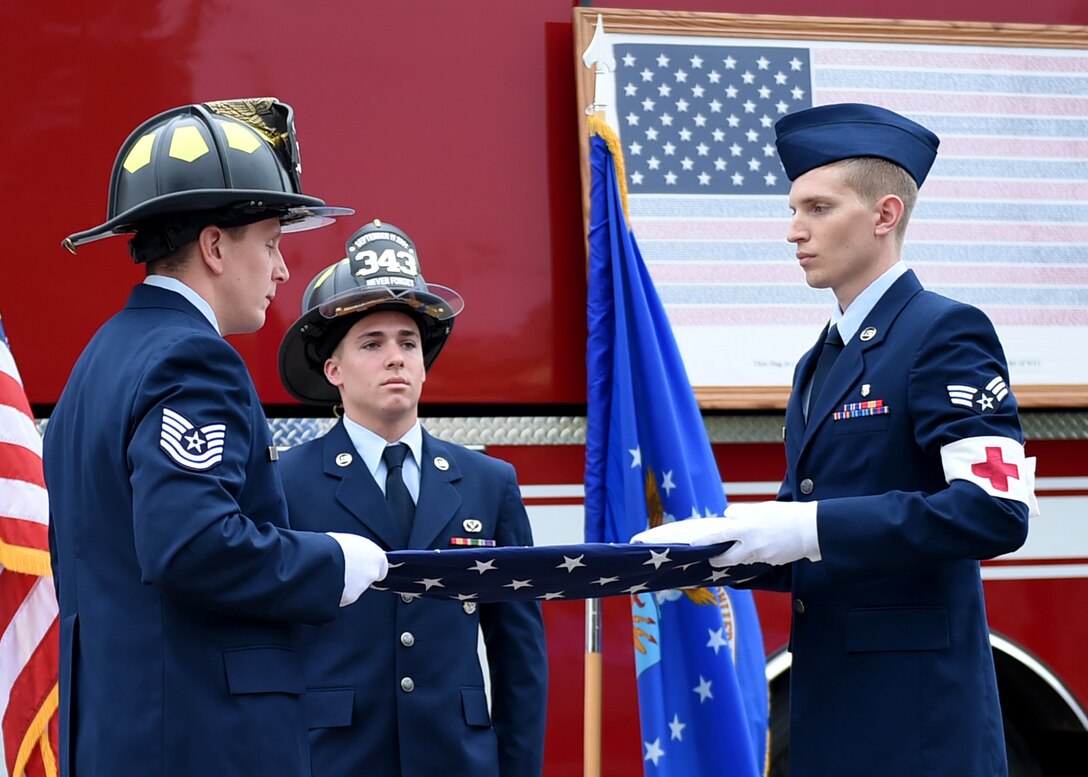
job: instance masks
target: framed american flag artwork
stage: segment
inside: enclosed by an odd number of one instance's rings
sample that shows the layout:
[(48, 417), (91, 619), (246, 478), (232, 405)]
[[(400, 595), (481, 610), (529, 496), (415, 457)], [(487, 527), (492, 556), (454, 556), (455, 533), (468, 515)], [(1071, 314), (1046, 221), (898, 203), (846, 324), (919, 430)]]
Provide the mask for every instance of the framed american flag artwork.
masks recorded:
[(690, 380), (704, 409), (783, 409), (797, 359), (812, 344), (835, 303), (831, 291), (809, 289), (787, 240), (789, 184), (776, 153), (773, 124), (784, 114), (812, 106), (844, 102), (875, 103), (917, 120), (941, 137), (940, 149), (908, 228), (902, 258), (927, 288), (982, 308), (995, 324), (1006, 351), (1012, 386), (1023, 408), (1088, 407), (1088, 27), (666, 12), (578, 7), (573, 10), (579, 118), (583, 141), (583, 181), (587, 181), (585, 115), (595, 111), (617, 132), (624, 156), (631, 228), (672, 324)]

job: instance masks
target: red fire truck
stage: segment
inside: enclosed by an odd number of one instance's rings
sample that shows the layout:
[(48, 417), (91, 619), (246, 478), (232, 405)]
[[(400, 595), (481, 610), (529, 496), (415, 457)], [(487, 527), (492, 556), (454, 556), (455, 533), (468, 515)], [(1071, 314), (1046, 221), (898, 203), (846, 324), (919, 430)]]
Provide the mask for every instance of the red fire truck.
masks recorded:
[[(342, 254), (344, 242), (362, 219), (384, 218), (409, 231), (424, 254), (428, 280), (456, 288), (468, 302), (425, 392), (424, 423), (436, 435), (479, 447), (516, 465), (538, 542), (578, 542), (582, 539), (585, 418), (585, 266), (572, 0), (437, 2), (433, 0), (303, 5), (277, 0), (254, 5), (206, 0), (120, 0), (105, 4), (61, 0), (44, 4), (8, 3), (0, 15), (8, 34), (0, 53), (5, 80), (3, 188), (9, 213), (0, 312), (36, 415), (47, 418), (82, 347), (142, 276), (119, 239), (86, 246), (74, 258), (59, 247), (64, 235), (102, 221), (113, 156), (130, 130), (160, 110), (188, 102), (269, 94), (294, 105), (302, 150), (304, 190), (358, 211), (356, 218), (284, 241), (292, 279), (282, 287), (263, 331), (231, 339), (247, 361), (282, 445), (316, 433), (330, 422), (291, 400), (278, 381), (276, 351), (310, 277)], [(1063, 405), (1029, 407), (1023, 411), (1028, 453), (1038, 458), (1037, 489), (1042, 511), (1021, 551), (982, 565), (1013, 774), (1078, 774), (1088, 762), (1088, 464), (1088, 395)], [(584, 610), (582, 602), (545, 603), (551, 673), (545, 774), (562, 777), (582, 772)], [(772, 499), (784, 470), (781, 405), (759, 407), (706, 410), (705, 420), (730, 500)], [(620, 599), (603, 601), (604, 696), (602, 774), (618, 777), (642, 774), (629, 603)], [(925, 20), (990, 23), (998, 37), (1003, 24), (1086, 25), (1088, 7), (1052, 0), (1026, 4), (1005, 0), (921, 1), (887, 12)], [(789, 601), (780, 595), (758, 594), (772, 693), (774, 769), (783, 774), (786, 761)], [(872, 15), (872, 8), (845, 0), (663, 0), (586, 3), (599, 7), (838, 17)], [(1088, 359), (1084, 343), (1070, 343), (1070, 359)]]

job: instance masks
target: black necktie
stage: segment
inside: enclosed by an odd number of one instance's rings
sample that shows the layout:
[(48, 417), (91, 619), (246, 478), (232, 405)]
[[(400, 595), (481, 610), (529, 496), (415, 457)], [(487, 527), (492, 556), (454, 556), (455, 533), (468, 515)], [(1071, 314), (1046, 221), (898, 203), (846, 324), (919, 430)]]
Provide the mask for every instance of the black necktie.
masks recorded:
[(827, 334), (813, 375), (809, 397), (809, 407), (812, 408), (815, 404), (826, 379), (835, 361), (843, 349), (844, 345), (837, 329), (837, 325), (832, 325)]
[(401, 527), (406, 541), (410, 534), (415, 505), (403, 478), (403, 462), (410, 448), (404, 443), (399, 443), (385, 448), (382, 456), (387, 468), (385, 495), (394, 516)]

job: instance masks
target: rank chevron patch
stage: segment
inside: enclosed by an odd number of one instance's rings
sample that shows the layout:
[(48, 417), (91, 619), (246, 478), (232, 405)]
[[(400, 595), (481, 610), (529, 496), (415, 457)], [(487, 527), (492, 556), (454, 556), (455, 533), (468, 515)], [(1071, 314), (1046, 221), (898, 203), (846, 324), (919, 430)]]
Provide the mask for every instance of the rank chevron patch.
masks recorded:
[(952, 404), (969, 408), (981, 414), (994, 412), (1003, 399), (1008, 395), (1008, 389), (1006, 383), (1000, 376), (994, 376), (983, 389), (967, 385), (948, 385), (947, 390)]
[(160, 445), (174, 462), (186, 468), (202, 471), (209, 469), (222, 461), (225, 439), (225, 424), (219, 423), (209, 424), (198, 428), (182, 415), (168, 408), (163, 407)]

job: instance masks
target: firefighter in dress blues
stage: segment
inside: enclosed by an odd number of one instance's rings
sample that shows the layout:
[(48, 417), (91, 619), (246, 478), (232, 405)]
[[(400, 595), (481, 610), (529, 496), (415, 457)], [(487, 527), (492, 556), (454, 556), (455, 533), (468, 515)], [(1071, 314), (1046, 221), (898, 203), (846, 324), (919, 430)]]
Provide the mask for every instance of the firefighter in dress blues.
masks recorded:
[(259, 329), (277, 285), (288, 276), (279, 248), (280, 232), (316, 226), (351, 212), (300, 193), (291, 109), (271, 97), (192, 105), (167, 111), (140, 125), (120, 149), (111, 179), (107, 223), (66, 239), (69, 250), (99, 238), (132, 232), (131, 255), (147, 265), (147, 280), (134, 288), (126, 306), (99, 329), (78, 360), (45, 431), (43, 467), (50, 500), (50, 548), (60, 607), (60, 770), (61, 777), (310, 775), (301, 661), (291, 642), (290, 622), (326, 622), (385, 571), (385, 553), (365, 540), (291, 531), (265, 415), (243, 359), (221, 336)]
[[(414, 243), (397, 227), (374, 220), (349, 238), (346, 257), (316, 276), (303, 296), (303, 315), (288, 331), (280, 347), (281, 378), (289, 391), (301, 401), (329, 406), (342, 402), (344, 415), (326, 435), (286, 451), (281, 464), (292, 524), (318, 531), (359, 532), (388, 550), (532, 545), (532, 533), (512, 465), (432, 436), (419, 423), (417, 407), (426, 373), (445, 343), (464, 301), (452, 289), (423, 282)], [(539, 601), (488, 604), (432, 599), (373, 590), (331, 623), (297, 628), (308, 688), (313, 773), (322, 777), (470, 777), (539, 777), (543, 769), (548, 657)], [(408, 526), (401, 524), (383, 492), (388, 472), (382, 451), (401, 442), (409, 446), (402, 476), (416, 505)], [(486, 651), (486, 679), (478, 647), (481, 630)], [(427, 587), (442, 585), (437, 576)]]
[[(839, 305), (814, 347), (799, 360), (786, 413), (785, 444), (787, 471), (776, 502), (734, 503), (722, 517), (667, 525), (635, 537), (638, 542), (734, 543), (712, 563), (721, 566), (765, 564), (745, 586), (789, 592), (792, 598), (789, 767), (792, 777), (926, 777), (991, 777), (1008, 774), (1001, 713), (978, 561), (1017, 550), (1027, 537), (1029, 514), (1035, 514), (1034, 459), (1025, 458), (1022, 433), (1002, 346), (989, 319), (978, 309), (928, 291), (900, 261), (902, 238), (916, 195), (937, 154), (938, 137), (912, 120), (873, 105), (846, 104), (817, 107), (785, 116), (776, 124), (777, 148), (792, 183), (789, 203), (794, 214), (788, 235), (810, 286), (833, 289)], [(828, 370), (816, 367), (826, 349), (833, 360)], [(817, 371), (827, 373), (821, 388), (812, 386)]]

